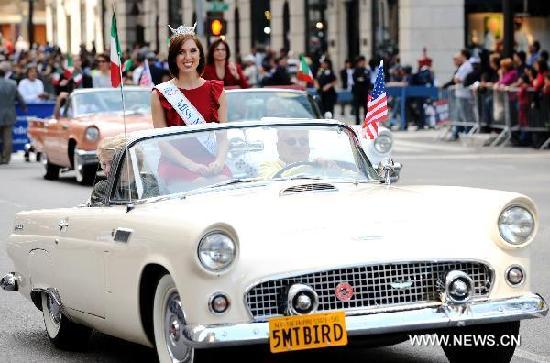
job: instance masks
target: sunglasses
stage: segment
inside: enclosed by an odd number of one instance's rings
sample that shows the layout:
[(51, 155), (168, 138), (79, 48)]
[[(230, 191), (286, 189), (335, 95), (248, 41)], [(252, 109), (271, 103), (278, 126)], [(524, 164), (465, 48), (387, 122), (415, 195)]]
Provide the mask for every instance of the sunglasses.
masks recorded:
[(309, 139), (304, 137), (300, 137), (302, 138), (287, 138), (283, 140), (288, 146), (298, 146), (304, 147), (309, 145)]

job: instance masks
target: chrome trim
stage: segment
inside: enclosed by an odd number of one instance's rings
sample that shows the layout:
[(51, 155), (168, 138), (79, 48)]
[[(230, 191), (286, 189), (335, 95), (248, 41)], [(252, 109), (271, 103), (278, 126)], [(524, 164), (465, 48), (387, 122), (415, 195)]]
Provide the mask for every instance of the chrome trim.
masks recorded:
[(19, 291), (19, 285), (21, 281), (21, 276), (15, 272), (11, 272), (7, 274), (0, 280), (0, 287), (4, 290), (10, 292), (15, 291)]
[[(368, 266), (384, 264), (419, 263), (419, 262), (432, 263), (450, 263), (454, 262), (467, 263), (478, 263), (486, 265), (490, 274), (492, 283), (485, 297), (473, 297), (469, 301), (485, 301), (489, 299), (495, 285), (496, 274), (495, 270), (488, 261), (482, 259), (464, 258), (456, 259), (443, 259), (421, 260), (398, 260), (384, 261), (378, 260), (372, 261), (366, 264), (361, 264), (333, 265), (323, 269), (306, 269), (276, 274), (263, 278), (258, 279), (247, 285), (242, 298), (243, 303), (248, 316), (251, 322), (259, 322), (266, 321), (265, 317), (255, 318), (248, 307), (247, 296), (252, 289), (257, 285), (271, 280), (286, 279), (302, 275), (314, 273), (335, 269), (343, 269), (354, 268), (360, 266)], [(353, 308), (346, 310), (348, 314), (365, 314), (369, 313), (393, 311), (404, 306), (411, 308), (416, 308), (428, 306), (432, 306), (439, 302), (419, 302), (421, 303), (401, 304), (396, 304), (392, 307), (368, 308)], [(280, 314), (274, 314), (270, 317), (283, 316)]]
[[(466, 303), (471, 300), (474, 294), (474, 282), (472, 278), (466, 273), (462, 271), (458, 270), (453, 270), (448, 272), (445, 278), (445, 289), (444, 293), (446, 298), (450, 300), (453, 303), (458, 304), (462, 304)], [(450, 288), (451, 284), (457, 280), (464, 280), (467, 284), (467, 295), (463, 301), (457, 300), (450, 294)]]
[(74, 150), (74, 154), (80, 158), (80, 165), (84, 165), (97, 164), (99, 161), (96, 150), (80, 150), (82, 149), (75, 148)]
[[(521, 296), (482, 302), (477, 302), (458, 305), (450, 304), (441, 304), (436, 307), (419, 309), (405, 310), (395, 313), (387, 313), (367, 314), (355, 316), (346, 316), (347, 333), (351, 336), (396, 333), (479, 324), (490, 324), (542, 317), (548, 313), (548, 306), (540, 295), (532, 293), (527, 293)], [(187, 340), (189, 345), (195, 348), (201, 348), (223, 346), (233, 346), (268, 343), (269, 335), (269, 322), (257, 323), (226, 324), (212, 325), (188, 325), (184, 327), (183, 336)]]
[[(538, 225), (536, 217), (537, 213), (536, 209), (531, 208), (527, 203), (522, 203), (515, 200), (510, 203), (504, 206), (500, 212), (496, 220), (496, 229), (498, 233), (498, 236), (506, 247), (512, 249), (516, 249), (525, 247), (533, 242), (534, 238), (538, 231)], [(514, 207), (520, 207), (528, 211), (531, 215), (533, 219), (533, 230), (530, 236), (523, 242), (519, 244), (514, 244), (506, 240), (502, 235), (500, 231), (500, 219), (503, 213), (509, 209)]]
[[(212, 293), (208, 300), (208, 307), (210, 312), (215, 315), (221, 315), (225, 314), (230, 311), (231, 307), (231, 300), (228, 295), (228, 294), (221, 291), (217, 291), (213, 293)], [(227, 303), (227, 307), (225, 311), (220, 313), (221, 312), (216, 312), (212, 307), (212, 303), (214, 298), (219, 295), (223, 295), (226, 299)]]
[[(527, 274), (525, 269), (523, 266), (516, 264), (512, 264), (505, 270), (504, 277), (505, 281), (509, 284), (508, 285), (514, 288), (520, 287), (524, 285), (527, 278)], [(523, 280), (518, 284), (512, 284), (508, 279), (508, 273), (513, 267), (519, 268), (522, 270), (523, 274)]]
[(24, 230), (24, 225), (22, 224), (16, 224), (14, 227), (14, 231), (20, 231)]
[(284, 189), (280, 191), (279, 195), (282, 196), (292, 195), (307, 192), (317, 192), (315, 193), (324, 192), (337, 192), (338, 188), (334, 184), (326, 182), (310, 182), (308, 183), (298, 184), (290, 186), (285, 187)]
[(295, 296), (302, 292), (310, 293), (312, 296), (312, 308), (311, 312), (316, 312), (318, 308), (319, 304), (319, 298), (317, 293), (309, 286), (305, 284), (297, 283), (291, 286), (288, 292), (287, 299), (287, 311), (292, 315), (303, 315), (303, 313), (297, 312), (293, 304), (293, 299), (294, 301)]

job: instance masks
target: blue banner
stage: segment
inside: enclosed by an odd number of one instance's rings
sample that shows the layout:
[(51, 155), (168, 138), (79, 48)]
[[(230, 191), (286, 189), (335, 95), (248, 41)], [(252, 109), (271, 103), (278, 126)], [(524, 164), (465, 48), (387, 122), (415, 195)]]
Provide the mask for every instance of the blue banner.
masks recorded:
[(17, 118), (12, 130), (13, 152), (24, 150), (25, 146), (29, 141), (27, 134), (28, 120), (29, 117), (47, 118), (53, 115), (55, 103), (53, 102), (45, 102), (41, 103), (27, 104), (27, 113), (23, 113), (19, 106), (16, 107)]

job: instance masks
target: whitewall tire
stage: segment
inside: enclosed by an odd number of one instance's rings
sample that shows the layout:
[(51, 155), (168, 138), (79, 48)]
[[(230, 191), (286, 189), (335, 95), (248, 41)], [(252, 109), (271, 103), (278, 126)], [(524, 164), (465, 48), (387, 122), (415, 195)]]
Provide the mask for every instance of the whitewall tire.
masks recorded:
[(174, 282), (170, 275), (164, 275), (159, 281), (154, 297), (153, 314), (154, 334), (159, 361), (161, 363), (189, 363), (193, 362), (195, 353), (193, 348), (185, 344), (185, 340), (182, 334), (185, 324), (185, 318), (181, 306), (181, 299)]

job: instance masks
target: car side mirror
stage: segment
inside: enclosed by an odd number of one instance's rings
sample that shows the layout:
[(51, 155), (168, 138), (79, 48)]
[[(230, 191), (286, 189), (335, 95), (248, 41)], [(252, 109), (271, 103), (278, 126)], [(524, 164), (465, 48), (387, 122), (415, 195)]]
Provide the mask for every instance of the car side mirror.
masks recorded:
[(386, 158), (379, 162), (377, 172), (381, 179), (381, 182), (384, 182), (389, 185), (389, 184), (394, 183), (398, 181), (400, 177), (400, 173), (402, 169), (402, 164), (398, 162), (394, 162), (392, 158)]
[(331, 119), (333, 118), (333, 114), (329, 111), (328, 111), (324, 113), (324, 118), (327, 119)]

